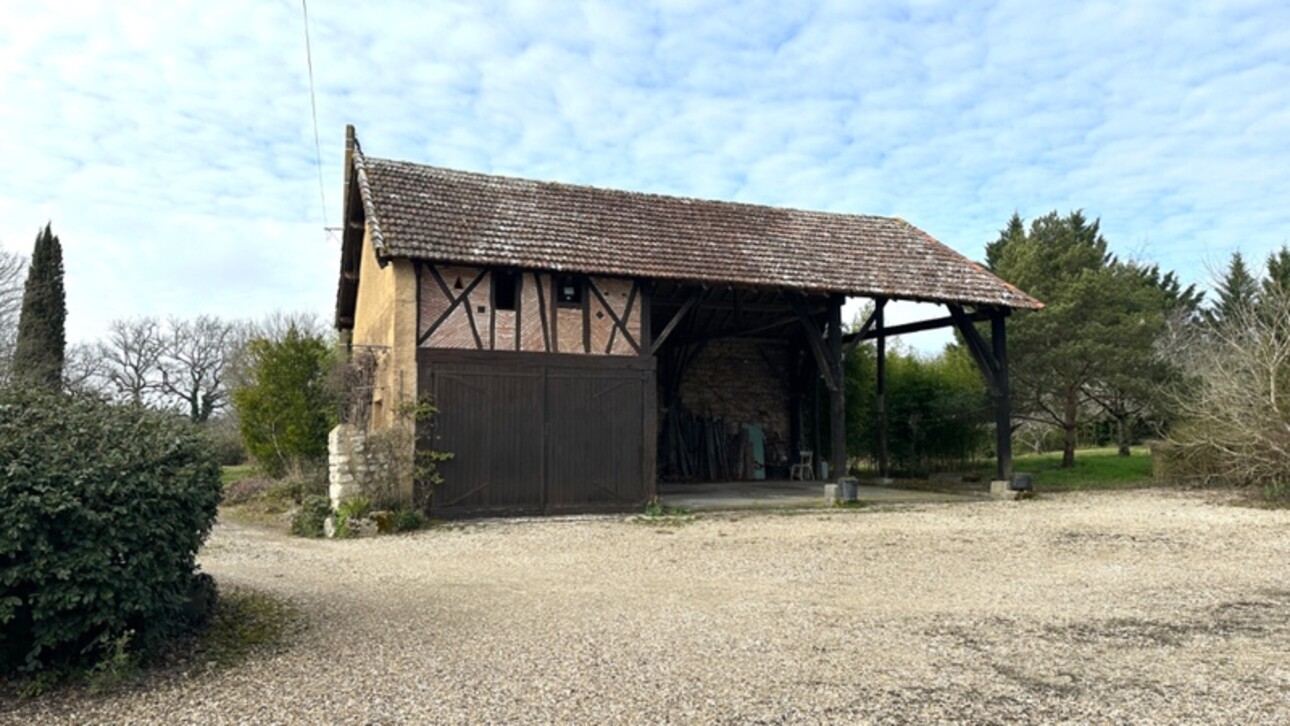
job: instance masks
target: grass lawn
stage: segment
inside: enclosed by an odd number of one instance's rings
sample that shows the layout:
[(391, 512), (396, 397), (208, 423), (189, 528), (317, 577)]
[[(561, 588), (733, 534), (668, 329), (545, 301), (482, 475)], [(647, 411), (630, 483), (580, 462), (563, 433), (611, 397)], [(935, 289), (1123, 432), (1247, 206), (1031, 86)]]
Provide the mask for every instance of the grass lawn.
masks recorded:
[[(1084, 490), (1124, 489), (1153, 485), (1151, 454), (1146, 447), (1134, 447), (1130, 457), (1120, 457), (1115, 447), (1077, 449), (1075, 456), (1075, 466), (1070, 469), (1061, 469), (1062, 451), (1014, 455), (1014, 472), (1030, 473), (1033, 478), (1038, 493)], [(896, 478), (895, 487), (941, 492), (988, 491), (990, 481), (995, 475), (995, 462), (991, 460), (963, 471), (964, 474), (974, 474), (976, 480), (953, 484), (921, 479)]]
[(251, 477), (256, 475), (256, 470), (253, 464), (241, 464), (243, 465), (223, 466), (221, 474), (221, 485), (226, 486), (231, 483), (243, 479)]
[[(1152, 481), (1152, 458), (1146, 447), (1134, 447), (1130, 457), (1119, 456), (1115, 447), (1080, 449), (1075, 452), (1075, 467), (1068, 469), (1061, 469), (1062, 451), (1014, 456), (1014, 471), (1033, 474), (1037, 491), (1064, 491), (1127, 488), (1150, 485)], [(983, 472), (987, 480), (993, 473), (993, 464)]]

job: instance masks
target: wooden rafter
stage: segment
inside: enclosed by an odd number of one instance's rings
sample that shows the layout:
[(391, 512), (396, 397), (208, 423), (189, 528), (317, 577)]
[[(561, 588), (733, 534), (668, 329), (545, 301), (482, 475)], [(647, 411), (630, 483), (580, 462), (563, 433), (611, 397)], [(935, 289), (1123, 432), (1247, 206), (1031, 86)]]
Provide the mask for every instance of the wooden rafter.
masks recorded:
[(694, 290), (680, 308), (673, 316), (661, 332), (654, 340), (650, 350), (651, 355), (656, 354), (663, 344), (676, 328), (689, 311), (703, 299), (707, 291), (707, 287), (701, 287)]

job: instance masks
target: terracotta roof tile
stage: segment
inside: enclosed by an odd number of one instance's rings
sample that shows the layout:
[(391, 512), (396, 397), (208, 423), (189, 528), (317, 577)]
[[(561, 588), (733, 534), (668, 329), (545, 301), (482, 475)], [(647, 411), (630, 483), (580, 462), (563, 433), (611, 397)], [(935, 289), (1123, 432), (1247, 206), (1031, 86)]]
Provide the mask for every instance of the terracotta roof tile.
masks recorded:
[(481, 174), (368, 157), (356, 152), (354, 159), (363, 204), (376, 246), (387, 256), (684, 281), (770, 287), (862, 296), (1035, 308), (1043, 305), (907, 222), (897, 218), (817, 212), (604, 189)]

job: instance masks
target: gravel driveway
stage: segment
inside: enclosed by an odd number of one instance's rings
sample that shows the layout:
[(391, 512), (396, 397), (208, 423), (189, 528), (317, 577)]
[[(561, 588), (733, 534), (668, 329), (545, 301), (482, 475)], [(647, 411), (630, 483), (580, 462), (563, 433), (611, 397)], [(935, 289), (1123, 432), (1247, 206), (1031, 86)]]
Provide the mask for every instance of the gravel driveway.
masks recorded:
[(854, 511), (710, 516), (680, 526), (628, 523), (622, 517), (477, 523), (408, 536), (346, 542), (306, 541), (234, 524), (220, 525), (201, 559), (223, 584), (249, 586), (290, 598), (309, 614), (312, 625), (294, 648), (232, 670), (140, 693), (0, 703), (0, 721), (219, 723), (804, 722), (1048, 721), (1284, 723), (1290, 721), (1290, 513), (1227, 506), (1206, 495), (1144, 491), (1056, 496), (1020, 503), (917, 504)]

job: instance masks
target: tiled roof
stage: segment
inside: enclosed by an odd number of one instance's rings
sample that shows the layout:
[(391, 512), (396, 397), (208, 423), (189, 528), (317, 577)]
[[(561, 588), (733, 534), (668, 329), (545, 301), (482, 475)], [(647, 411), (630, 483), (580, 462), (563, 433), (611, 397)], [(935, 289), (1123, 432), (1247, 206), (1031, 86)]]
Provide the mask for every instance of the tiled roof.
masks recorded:
[(481, 174), (363, 156), (355, 151), (354, 164), (363, 206), (376, 248), (384, 255), (478, 265), (495, 265), (694, 282), (783, 288), (809, 292), (1030, 308), (1042, 308), (1042, 304), (902, 219), (820, 212), (612, 190)]

